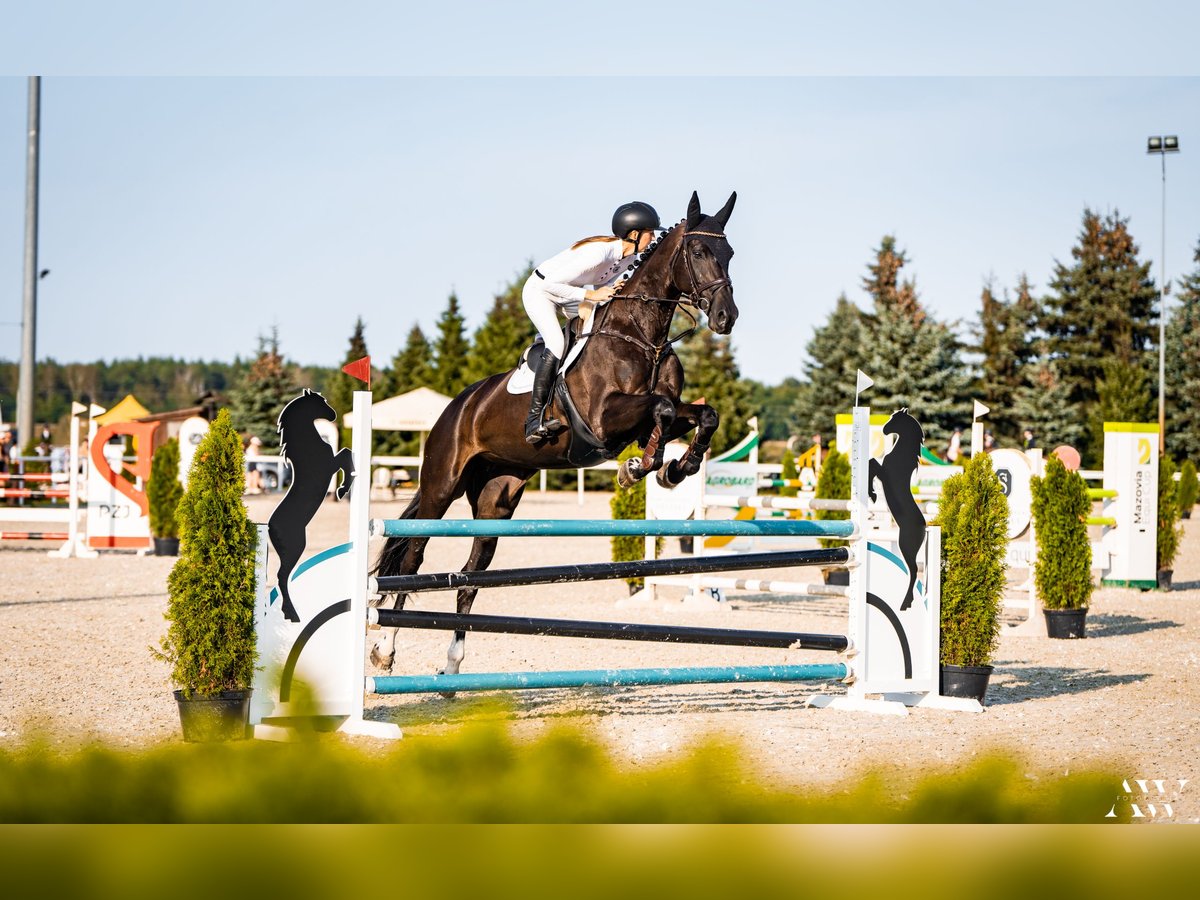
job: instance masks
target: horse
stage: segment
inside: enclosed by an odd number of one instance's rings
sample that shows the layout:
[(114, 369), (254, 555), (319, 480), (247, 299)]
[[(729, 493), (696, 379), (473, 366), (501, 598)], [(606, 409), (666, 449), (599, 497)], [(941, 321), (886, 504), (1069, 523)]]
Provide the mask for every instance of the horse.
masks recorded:
[[(739, 316), (727, 267), (734, 253), (724, 232), (736, 200), (735, 192), (716, 215), (703, 215), (697, 193), (692, 193), (686, 216), (637, 259), (611, 299), (595, 308), (591, 330), (574, 363), (561, 374), (548, 415), (565, 422), (572, 412), (562, 395), (566, 389), (580, 419), (591, 432), (587, 448), (574, 447), (577, 430), (563, 431), (533, 446), (525, 442), (524, 429), (529, 396), (509, 393), (506, 386), (516, 370), (490, 376), (466, 388), (448, 405), (428, 435), (419, 489), (400, 518), (439, 519), (465, 492), (475, 519), (508, 519), (513, 517), (529, 478), (542, 469), (576, 468), (615, 458), (635, 440), (644, 453), (621, 464), (618, 480), (627, 487), (657, 471), (659, 483), (672, 488), (696, 473), (719, 423), (718, 413), (706, 404), (681, 402), (685, 374), (672, 346), (670, 330), (677, 307), (685, 302), (707, 316), (708, 327), (717, 334), (729, 334)], [(374, 570), (382, 576), (413, 574), (421, 567), (428, 538), (388, 538)], [(384, 628), (370, 650), (371, 663), (390, 672), (395, 656), (395, 628)], [(485, 570), (494, 558), (498, 538), (476, 537), (463, 571)], [(465, 654), (465, 631), (454, 634), (443, 673), (457, 673)], [(681, 459), (663, 465), (664, 445), (695, 430), (694, 436)], [(458, 613), (469, 614), (478, 588), (457, 592)], [(403, 609), (405, 594), (395, 594), (394, 608)]]
[(872, 458), (869, 463), (868, 494), (871, 501), (876, 501), (874, 482), (877, 477), (882, 484), (887, 504), (897, 524), (899, 534), (898, 545), (909, 572), (909, 582), (905, 598), (899, 608), (905, 611), (912, 605), (917, 574), (917, 556), (926, 534), (925, 518), (911, 490), (912, 476), (918, 465), (918, 459), (924, 436), (920, 423), (903, 408), (893, 414), (883, 428), (884, 435), (897, 435), (897, 440), (884, 456), (882, 462)]
[(305, 389), (302, 395), (289, 402), (280, 413), (277, 424), (282, 454), (292, 472), (292, 481), (286, 494), (268, 520), (268, 536), (279, 558), (277, 581), (282, 599), (282, 612), (286, 619), (298, 623), (299, 617), (290, 598), (288, 579), (306, 547), (306, 528), (324, 500), (333, 476), (340, 471), (343, 478), (335, 493), (339, 501), (349, 493), (355, 475), (351, 450), (345, 447), (335, 455), (329, 444), (321, 438), (314, 425), (318, 419), (336, 422), (338, 416), (321, 394)]

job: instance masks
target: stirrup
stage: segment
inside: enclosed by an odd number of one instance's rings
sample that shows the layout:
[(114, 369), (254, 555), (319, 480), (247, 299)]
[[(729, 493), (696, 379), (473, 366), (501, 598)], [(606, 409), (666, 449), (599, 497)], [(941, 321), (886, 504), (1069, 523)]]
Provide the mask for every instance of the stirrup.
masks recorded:
[(547, 420), (541, 416), (537, 427), (532, 429), (527, 428), (525, 438), (527, 443), (531, 444), (536, 444), (553, 436), (562, 429), (562, 423), (557, 419), (551, 419)]

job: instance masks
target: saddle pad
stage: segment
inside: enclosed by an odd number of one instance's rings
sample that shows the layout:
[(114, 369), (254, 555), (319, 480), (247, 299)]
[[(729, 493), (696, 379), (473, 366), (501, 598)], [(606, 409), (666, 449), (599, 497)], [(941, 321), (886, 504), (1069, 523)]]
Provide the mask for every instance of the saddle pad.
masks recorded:
[[(531, 394), (535, 374), (528, 364), (527, 355), (510, 376), (506, 387), (508, 392), (512, 394)], [(586, 319), (581, 334), (573, 345), (560, 369), (559, 378), (566, 373), (578, 357), (591, 331), (595, 318), (594, 314)]]

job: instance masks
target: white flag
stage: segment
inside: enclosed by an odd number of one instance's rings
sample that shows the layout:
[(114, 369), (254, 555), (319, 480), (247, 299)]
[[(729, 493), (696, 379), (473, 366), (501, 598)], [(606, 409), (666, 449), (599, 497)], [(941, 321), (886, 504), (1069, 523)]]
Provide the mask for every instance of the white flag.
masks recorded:
[(857, 373), (856, 394), (860, 393), (873, 385), (874, 381), (862, 371), (858, 369)]
[(76, 416), (81, 415), (87, 412), (88, 407), (83, 404), (77, 402), (73, 402), (71, 408), (71, 415)]
[(89, 408), (88, 412), (91, 417), (95, 417), (104, 414), (107, 410), (107, 409), (96, 404), (92, 404)]
[(990, 411), (990, 409), (977, 400), (974, 400), (973, 413), (973, 419), (978, 419), (983, 416), (987, 415)]

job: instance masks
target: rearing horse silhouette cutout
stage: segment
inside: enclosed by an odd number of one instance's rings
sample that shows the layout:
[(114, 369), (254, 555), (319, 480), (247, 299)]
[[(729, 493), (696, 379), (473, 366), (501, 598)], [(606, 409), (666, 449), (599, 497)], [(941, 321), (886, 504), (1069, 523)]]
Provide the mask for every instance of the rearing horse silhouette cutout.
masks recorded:
[(291, 602), (288, 579), (306, 548), (306, 528), (326, 497), (332, 477), (340, 471), (343, 477), (335, 496), (340, 500), (348, 494), (354, 478), (353, 457), (350, 448), (344, 448), (335, 454), (329, 444), (322, 439), (314, 424), (318, 418), (335, 422), (338, 416), (321, 394), (305, 389), (302, 395), (289, 402), (280, 413), (278, 424), (282, 454), (292, 471), (292, 481), (286, 494), (268, 519), (268, 535), (279, 559), (277, 580), (282, 602), (281, 611), (288, 620), (298, 622), (299, 616)]
[(911, 487), (912, 476), (918, 465), (919, 454), (923, 443), (923, 430), (915, 418), (909, 414), (907, 408), (902, 408), (893, 414), (883, 428), (884, 435), (897, 435), (897, 440), (881, 461), (872, 458), (869, 463), (868, 495), (873, 502), (876, 498), (874, 483), (877, 478), (881, 482), (887, 504), (898, 529), (898, 545), (909, 573), (909, 581), (905, 597), (899, 607), (901, 611), (909, 609), (913, 601), (916, 581), (918, 576), (917, 557), (926, 535), (926, 522), (920, 507), (913, 495)]
[[(729, 334), (738, 316), (727, 268), (733, 253), (724, 232), (736, 200), (736, 192), (716, 215), (702, 214), (698, 196), (693, 192), (685, 219), (667, 231), (611, 300), (596, 308), (590, 334), (576, 361), (562, 377), (580, 416), (595, 437), (592, 453), (572, 452), (572, 432), (565, 430), (534, 446), (525, 442), (524, 429), (529, 396), (510, 394), (506, 388), (513, 371), (490, 376), (468, 387), (451, 402), (428, 435), (419, 490), (400, 518), (440, 519), (454, 500), (466, 494), (475, 519), (508, 519), (513, 516), (529, 478), (541, 469), (575, 468), (615, 457), (635, 440), (646, 452), (622, 465), (618, 478), (627, 487), (657, 470), (660, 483), (671, 488), (698, 471), (720, 419), (708, 405), (680, 402), (685, 378), (669, 332), (678, 305), (684, 301), (701, 309), (714, 333)], [(413, 575), (421, 566), (428, 538), (388, 538), (376, 568), (379, 575)], [(476, 537), (464, 571), (485, 570), (495, 556), (497, 537)], [(383, 628), (370, 653), (372, 663), (390, 670), (395, 657), (395, 628)], [(683, 458), (663, 466), (664, 444), (695, 430), (695, 434)], [(446, 673), (457, 673), (464, 655), (465, 632), (456, 632), (447, 655)], [(457, 594), (458, 613), (469, 613), (478, 589), (464, 589)], [(547, 418), (569, 419), (558, 390)], [(397, 594), (393, 606), (403, 608), (405, 594)]]

